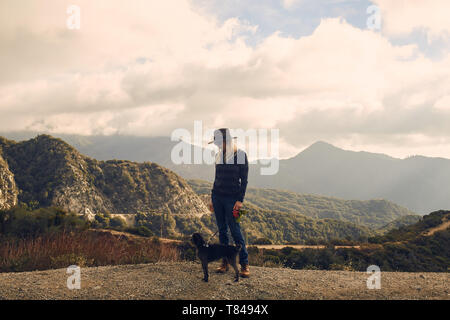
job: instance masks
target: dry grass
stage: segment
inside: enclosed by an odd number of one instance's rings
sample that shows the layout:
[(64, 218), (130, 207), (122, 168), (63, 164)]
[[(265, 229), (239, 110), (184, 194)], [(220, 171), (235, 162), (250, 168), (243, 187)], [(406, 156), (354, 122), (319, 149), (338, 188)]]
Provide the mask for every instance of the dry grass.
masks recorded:
[(39, 270), (68, 267), (70, 265), (91, 266), (148, 263), (162, 261), (180, 261), (180, 254), (176, 244), (163, 243), (155, 239), (130, 239), (125, 236), (118, 236), (105, 232), (88, 231), (79, 232), (64, 232), (40, 236), (35, 238), (23, 239), (7, 239), (0, 242), (0, 272), (13, 272)]

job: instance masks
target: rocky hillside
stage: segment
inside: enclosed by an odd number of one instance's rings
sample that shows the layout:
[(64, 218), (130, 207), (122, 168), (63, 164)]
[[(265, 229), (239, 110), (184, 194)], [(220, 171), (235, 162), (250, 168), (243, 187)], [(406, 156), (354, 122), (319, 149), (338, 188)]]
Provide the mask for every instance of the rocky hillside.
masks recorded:
[[(90, 212), (133, 213), (160, 210), (191, 215), (205, 214), (208, 210), (201, 200), (183, 179), (171, 171), (154, 163), (136, 163), (128, 161), (99, 161), (85, 156), (63, 141), (47, 135), (41, 135), (33, 139), (17, 143), (0, 137), (0, 146), (1, 154), (6, 161), (0, 161), (0, 171), (1, 201), (8, 206), (14, 205), (18, 200), (31, 205), (54, 206), (70, 211), (80, 213)], [(16, 186), (19, 191), (18, 196), (14, 197)]]
[(18, 190), (17, 190), (13, 174), (11, 172), (7, 163), (1, 155), (1, 147), (0, 150), (0, 210), (5, 210), (9, 209), (17, 204), (18, 198)]

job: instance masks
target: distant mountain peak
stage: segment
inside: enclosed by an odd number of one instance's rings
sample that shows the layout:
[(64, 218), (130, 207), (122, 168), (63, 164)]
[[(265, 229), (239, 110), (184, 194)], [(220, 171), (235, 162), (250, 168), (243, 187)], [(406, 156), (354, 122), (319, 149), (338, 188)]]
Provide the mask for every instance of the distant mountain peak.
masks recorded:
[(345, 151), (327, 142), (323, 141), (318, 141), (306, 148), (301, 152), (298, 154), (319, 154), (332, 151)]
[(54, 142), (63, 143), (68, 145), (66, 142), (59, 138), (57, 138), (47, 134), (39, 134), (34, 139), (30, 139), (33, 141), (44, 142), (49, 142), (47, 141)]
[(330, 148), (339, 149), (339, 148), (327, 142), (319, 140), (314, 143), (309, 147), (307, 148)]
[(295, 158), (301, 155), (322, 156), (327, 156), (341, 154), (351, 154), (355, 156), (359, 156), (372, 157), (380, 158), (388, 160), (399, 160), (385, 154), (380, 153), (376, 153), (364, 151), (356, 151), (344, 149), (335, 146), (327, 142), (323, 141), (317, 141), (305, 149), (296, 156), (293, 158)]

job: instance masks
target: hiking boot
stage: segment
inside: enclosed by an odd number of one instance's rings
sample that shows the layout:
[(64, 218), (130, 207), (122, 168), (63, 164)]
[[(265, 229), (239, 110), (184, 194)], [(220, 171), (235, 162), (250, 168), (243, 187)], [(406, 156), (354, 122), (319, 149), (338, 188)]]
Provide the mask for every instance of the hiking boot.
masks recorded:
[(220, 267), (216, 269), (216, 273), (224, 273), (228, 271), (229, 270), (229, 266), (226, 260), (223, 260), (221, 265)]
[(241, 265), (241, 269), (240, 276), (243, 278), (249, 278), (250, 275), (249, 266), (248, 264), (243, 264), (245, 265)]

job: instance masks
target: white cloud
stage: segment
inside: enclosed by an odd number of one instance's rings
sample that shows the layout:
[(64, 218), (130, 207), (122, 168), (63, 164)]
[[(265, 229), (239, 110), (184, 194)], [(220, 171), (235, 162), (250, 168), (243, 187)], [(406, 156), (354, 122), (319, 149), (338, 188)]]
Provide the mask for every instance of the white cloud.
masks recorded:
[(289, 9), (297, 5), (303, 1), (301, 0), (282, 0), (282, 4), (284, 8)]
[[(170, 135), (171, 130), (181, 127), (192, 128), (194, 120), (202, 120), (207, 127), (227, 126), (233, 128), (279, 128), (282, 139), (281, 154), (285, 156), (317, 140), (325, 140), (345, 146), (390, 150), (406, 155), (417, 152), (419, 146), (431, 154), (450, 155), (442, 146), (447, 144), (450, 133), (450, 119), (447, 106), (450, 87), (450, 55), (435, 62), (422, 55), (415, 45), (394, 45), (380, 33), (358, 29), (339, 19), (324, 19), (311, 35), (295, 39), (274, 33), (254, 47), (247, 45), (244, 39), (257, 31), (257, 27), (233, 17), (221, 25), (214, 17), (201, 14), (187, 1), (176, 0), (158, 1), (78, 1), (82, 11), (82, 26), (80, 31), (68, 31), (65, 26), (65, 9), (69, 1), (40, 2), (26, 0), (21, 6), (12, 1), (0, 3), (0, 41), (6, 44), (0, 58), (0, 103), (0, 125), (3, 130), (26, 129), (63, 133), (100, 134)], [(12, 15), (16, 19), (1, 19)]]
[(450, 115), (450, 95), (445, 95), (447, 96), (444, 96), (440, 99), (435, 102), (434, 107), (435, 108), (440, 111), (448, 112)]
[(448, 38), (450, 35), (450, 19), (448, 18), (449, 6), (448, 0), (398, 0), (394, 1), (390, 0), (372, 0), (381, 8), (382, 14), (383, 30), (390, 35), (402, 35), (409, 34), (416, 30), (422, 30), (426, 31), (430, 39), (443, 37)]

